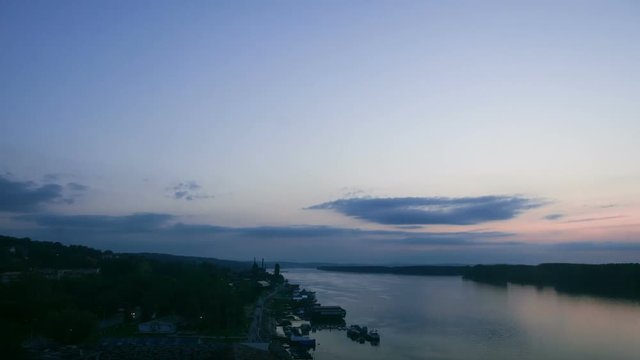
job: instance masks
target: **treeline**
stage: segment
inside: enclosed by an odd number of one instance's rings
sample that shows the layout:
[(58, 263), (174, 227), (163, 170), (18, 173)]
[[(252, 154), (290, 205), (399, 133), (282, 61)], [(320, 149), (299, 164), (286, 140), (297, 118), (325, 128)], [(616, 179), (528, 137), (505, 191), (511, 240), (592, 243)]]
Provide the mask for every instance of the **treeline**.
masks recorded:
[(455, 276), (464, 275), (469, 266), (452, 266), (427, 265), (423, 266), (322, 266), (318, 267), (319, 270), (358, 273), (366, 273), (412, 275), (450, 276)]
[(35, 268), (51, 268), (55, 269), (70, 268), (86, 268), (97, 267), (103, 257), (107, 257), (114, 254), (109, 251), (104, 252), (84, 246), (80, 246), (74, 245), (66, 246), (59, 243), (39, 241), (34, 241), (27, 238), (17, 238), (0, 235), (0, 273), (8, 272), (25, 271)]
[(605, 264), (599, 265), (577, 264), (555, 264), (551, 263), (538, 265), (488, 265), (462, 266), (319, 266), (319, 270), (358, 273), (443, 276), (463, 276), (464, 279), (496, 285), (505, 285), (509, 283), (542, 287), (552, 287), (560, 292), (636, 300), (640, 300), (640, 264)]
[(533, 266), (523, 265), (478, 265), (470, 267), (464, 274), (464, 278), (475, 281), (499, 285), (505, 285), (509, 283), (543, 287), (547, 286), (552, 287), (561, 292), (575, 293), (640, 300), (640, 264), (605, 264), (599, 265), (577, 264), (555, 264), (551, 263)]
[[(269, 276), (261, 268), (239, 272), (205, 262), (185, 261), (168, 261), (169, 258), (157, 259), (143, 256), (105, 252), (80, 246), (65, 246), (59, 243), (41, 242), (0, 236), (0, 268), (3, 278), (0, 289), (0, 353), (20, 353), (20, 342), (32, 335), (42, 335), (63, 344), (74, 344), (96, 337), (98, 321), (124, 317), (126, 321), (143, 321), (167, 315), (181, 317), (189, 330), (210, 334), (221, 333), (228, 334), (242, 332), (247, 327), (244, 306), (254, 303), (262, 290), (255, 280), (264, 280)], [(55, 277), (49, 275), (56, 269), (77, 269), (100, 268), (98, 274)], [(5, 277), (8, 271), (13, 277)]]
[(243, 271), (248, 270), (252, 267), (252, 262), (246, 261), (240, 261), (226, 260), (214, 258), (197, 257), (155, 253), (135, 253), (136, 256), (144, 257), (149, 259), (167, 262), (175, 262), (200, 263), (209, 263), (221, 267), (237, 271)]

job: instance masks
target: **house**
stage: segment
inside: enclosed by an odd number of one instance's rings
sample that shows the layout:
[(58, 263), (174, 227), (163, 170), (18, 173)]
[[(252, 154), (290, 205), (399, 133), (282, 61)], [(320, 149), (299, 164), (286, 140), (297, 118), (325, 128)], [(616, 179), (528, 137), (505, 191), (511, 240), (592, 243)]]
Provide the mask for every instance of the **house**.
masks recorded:
[(91, 268), (69, 269), (56, 269), (44, 268), (38, 270), (37, 269), (38, 273), (47, 279), (54, 280), (59, 280), (65, 278), (80, 278), (85, 276), (94, 275), (99, 275), (102, 269), (98, 268)]
[(22, 272), (5, 272), (0, 275), (0, 277), (1, 283), (5, 284), (13, 282), (18, 280), (23, 276)]
[(312, 311), (312, 316), (315, 318), (344, 318), (346, 315), (346, 310), (338, 306), (325, 306), (315, 305)]
[(58, 270), (58, 278), (77, 278), (86, 276), (91, 275), (99, 275), (101, 270), (100, 268), (83, 268), (79, 269), (62, 269)]

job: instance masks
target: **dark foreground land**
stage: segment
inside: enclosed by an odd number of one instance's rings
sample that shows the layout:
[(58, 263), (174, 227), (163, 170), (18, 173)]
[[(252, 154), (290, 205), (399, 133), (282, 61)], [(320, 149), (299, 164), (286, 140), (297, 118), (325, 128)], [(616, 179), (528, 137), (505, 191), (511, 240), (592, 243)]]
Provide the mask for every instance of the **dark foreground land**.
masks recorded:
[(583, 264), (551, 263), (536, 265), (487, 265), (465, 266), (397, 266), (393, 267), (381, 266), (327, 266), (317, 267), (321, 270), (358, 273), (383, 273), (405, 275), (420, 275), (461, 276), (465, 279), (495, 285), (504, 286), (509, 283), (542, 287), (552, 287), (560, 292), (626, 299), (640, 301), (640, 264), (605, 264), (597, 265)]
[[(150, 254), (120, 254), (79, 246), (66, 246), (59, 243), (37, 241), (0, 236), (0, 359), (39, 358), (46, 351), (48, 358), (176, 358), (206, 358), (233, 359), (251, 351), (235, 344), (227, 346), (223, 343), (238, 343), (247, 338), (247, 330), (252, 320), (250, 314), (255, 303), (268, 289), (266, 284), (283, 281), (282, 275), (271, 275), (255, 264), (237, 263), (209, 259)], [(141, 335), (140, 324), (158, 322), (159, 326), (149, 325), (145, 333)]]

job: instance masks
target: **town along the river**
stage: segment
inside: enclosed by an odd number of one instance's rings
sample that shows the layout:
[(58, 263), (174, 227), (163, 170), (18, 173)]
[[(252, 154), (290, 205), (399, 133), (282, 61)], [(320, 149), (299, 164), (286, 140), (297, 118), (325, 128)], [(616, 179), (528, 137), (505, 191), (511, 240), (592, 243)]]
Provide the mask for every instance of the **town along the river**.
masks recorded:
[(302, 359), (312, 359), (317, 345), (316, 340), (312, 334), (319, 330), (328, 330), (345, 331), (347, 336), (355, 342), (362, 343), (369, 342), (373, 345), (378, 345), (381, 340), (376, 330), (368, 330), (366, 326), (352, 325), (347, 328), (345, 321), (346, 310), (337, 305), (324, 306), (318, 303), (314, 292), (302, 289), (297, 284), (284, 283), (271, 302), (270, 307), (275, 324), (275, 334), (271, 349), (285, 358)]

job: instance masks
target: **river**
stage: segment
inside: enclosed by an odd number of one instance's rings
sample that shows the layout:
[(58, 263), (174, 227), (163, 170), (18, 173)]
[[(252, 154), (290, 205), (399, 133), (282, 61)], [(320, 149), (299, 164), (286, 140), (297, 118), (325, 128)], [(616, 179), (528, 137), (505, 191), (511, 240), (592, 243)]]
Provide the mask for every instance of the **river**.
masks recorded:
[(287, 269), (283, 274), (288, 280), (316, 293), (317, 300), (323, 305), (339, 305), (347, 310), (346, 323), (363, 325), (379, 330), (381, 340), (378, 346), (350, 341), (344, 331), (322, 330), (311, 334), (319, 344), (313, 354), (315, 360), (368, 359), (557, 359), (640, 359), (640, 304), (588, 296), (577, 296), (558, 293), (552, 289), (513, 285), (498, 287), (465, 280), (459, 277), (412, 276), (329, 272), (312, 269)]

